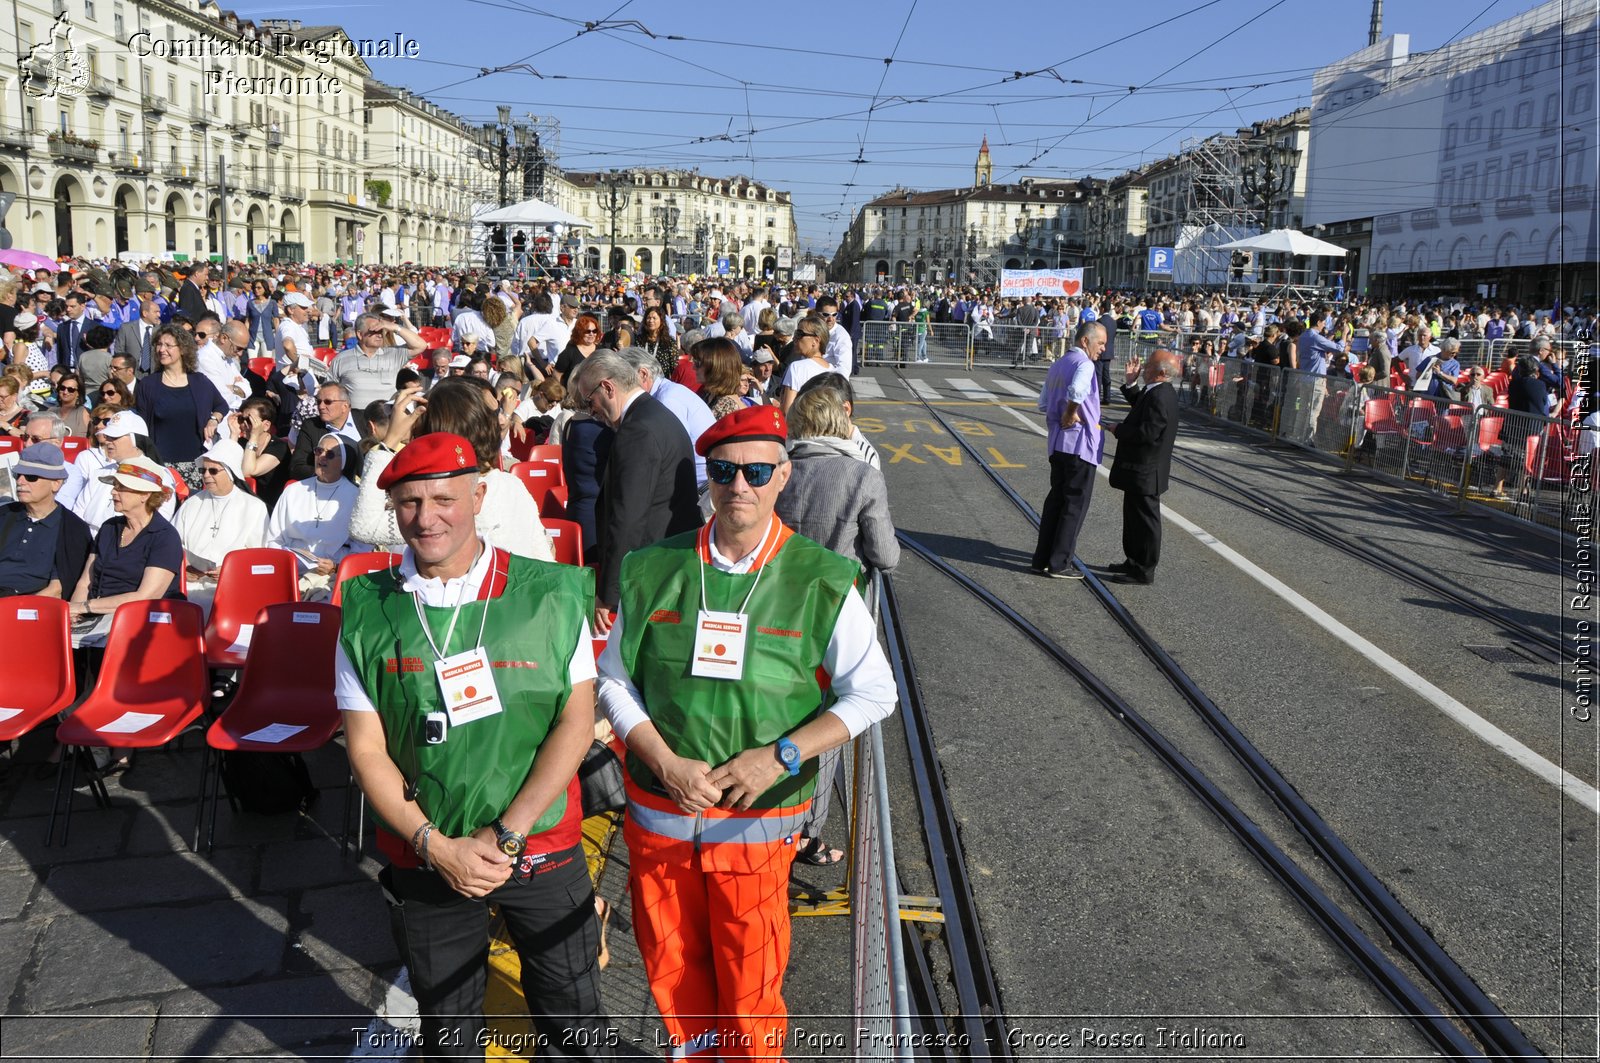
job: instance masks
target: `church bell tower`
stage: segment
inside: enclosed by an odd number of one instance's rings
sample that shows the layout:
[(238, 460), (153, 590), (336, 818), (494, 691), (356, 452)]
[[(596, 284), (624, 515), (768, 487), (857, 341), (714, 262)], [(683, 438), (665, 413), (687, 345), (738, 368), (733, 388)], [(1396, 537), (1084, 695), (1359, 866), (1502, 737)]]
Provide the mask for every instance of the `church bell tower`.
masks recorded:
[(986, 187), (992, 185), (992, 163), (986, 135), (985, 134), (976, 161), (974, 187)]

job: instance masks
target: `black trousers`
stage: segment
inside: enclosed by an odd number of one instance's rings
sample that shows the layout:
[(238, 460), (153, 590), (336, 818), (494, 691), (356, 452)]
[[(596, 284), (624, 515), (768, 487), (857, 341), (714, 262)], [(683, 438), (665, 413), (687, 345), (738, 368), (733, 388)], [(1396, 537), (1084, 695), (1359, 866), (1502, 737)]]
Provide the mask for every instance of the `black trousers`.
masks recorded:
[(1090, 504), (1097, 466), (1074, 455), (1053, 452), (1049, 457), (1051, 473), (1051, 485), (1042, 511), (1037, 542), (1032, 561), (1033, 566), (1062, 571), (1071, 567), (1078, 536)]
[(599, 934), (593, 891), (581, 845), (550, 855), (526, 881), (510, 880), (485, 898), (470, 899), (454, 891), (437, 872), (388, 866), (380, 875), (390, 910), (391, 929), (408, 970), (421, 1015), (421, 1058), (428, 1060), (483, 1059), (489, 1036), (484, 1015), (491, 902), (499, 909), (521, 962), (521, 983), (538, 1042), (536, 1055), (552, 1059), (610, 1058), (615, 1053), (610, 1024), (601, 1005), (598, 960)]
[(1126, 491), (1123, 497), (1123, 547), (1126, 558), (1133, 568), (1131, 575), (1143, 579), (1152, 579), (1160, 557), (1162, 526), (1159, 495)]

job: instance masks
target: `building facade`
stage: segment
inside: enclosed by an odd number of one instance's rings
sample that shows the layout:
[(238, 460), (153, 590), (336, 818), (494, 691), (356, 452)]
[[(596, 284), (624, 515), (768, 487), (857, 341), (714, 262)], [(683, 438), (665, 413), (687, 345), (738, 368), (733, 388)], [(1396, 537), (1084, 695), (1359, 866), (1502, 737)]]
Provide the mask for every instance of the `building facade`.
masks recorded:
[(590, 222), (592, 227), (569, 234), (568, 244), (578, 268), (597, 271), (659, 273), (726, 273), (730, 275), (777, 278), (788, 275), (798, 260), (797, 238), (791, 194), (742, 177), (721, 178), (705, 176), (693, 170), (634, 168), (601, 172), (566, 172), (550, 174), (545, 181), (548, 201)]
[(992, 185), (992, 162), (985, 137), (974, 165), (974, 181), (971, 187), (921, 192), (898, 187), (857, 210), (833, 259), (833, 278), (866, 283), (997, 283), (999, 269), (1040, 269), (1084, 265), (1087, 201), (1096, 181), (1024, 179), (1014, 184)]
[(1596, 203), (1597, 18), (1594, 6), (1552, 1), (1432, 52), (1411, 54), (1407, 35), (1394, 35), (1320, 70), (1314, 75), (1307, 223), (1327, 227), (1322, 236), (1349, 248), (1358, 263), (1357, 288), (1378, 294), (1431, 293), (1543, 302), (1555, 298), (1592, 305), (1596, 298), (1596, 264), (1600, 257)]
[[(17, 197), (5, 218), (15, 246), (51, 255), (256, 259), (271, 257), (319, 262), (373, 260), (392, 233), (397, 256), (411, 251), (418, 261), (444, 261), (467, 217), (462, 197), (443, 193), (394, 166), (403, 160), (391, 141), (407, 122), (454, 128), (457, 123), (433, 115), (424, 120), (387, 94), (377, 108), (367, 108), (368, 55), (376, 42), (354, 42), (338, 27), (243, 19), (207, 0), (12, 0), (18, 62), (0, 67), (0, 189)], [(366, 192), (375, 169), (406, 193), (381, 207)], [(451, 145), (441, 132), (418, 135), (444, 155)], [(369, 144), (369, 126), (387, 141), (381, 150)]]

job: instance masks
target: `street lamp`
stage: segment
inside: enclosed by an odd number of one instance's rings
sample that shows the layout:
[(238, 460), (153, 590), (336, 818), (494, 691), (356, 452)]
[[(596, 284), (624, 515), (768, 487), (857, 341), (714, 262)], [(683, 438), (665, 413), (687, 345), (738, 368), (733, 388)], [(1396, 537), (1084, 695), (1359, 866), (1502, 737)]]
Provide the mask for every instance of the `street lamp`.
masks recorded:
[(619, 216), (626, 209), (631, 195), (622, 184), (623, 174), (613, 168), (607, 179), (607, 199), (601, 206), (610, 213), (611, 221), (611, 239), (606, 266), (608, 272), (615, 272), (614, 262), (616, 255), (618, 233), (617, 229)]
[(1054, 239), (1057, 249), (1057, 268), (1059, 271), (1062, 267), (1062, 261), (1063, 247), (1065, 239), (1065, 234), (1060, 232), (1054, 233)]
[(681, 213), (675, 201), (675, 197), (669, 197), (665, 206), (654, 208), (652, 213), (661, 228), (662, 240), (662, 253), (660, 265), (660, 275), (666, 275), (669, 244), (677, 229)]

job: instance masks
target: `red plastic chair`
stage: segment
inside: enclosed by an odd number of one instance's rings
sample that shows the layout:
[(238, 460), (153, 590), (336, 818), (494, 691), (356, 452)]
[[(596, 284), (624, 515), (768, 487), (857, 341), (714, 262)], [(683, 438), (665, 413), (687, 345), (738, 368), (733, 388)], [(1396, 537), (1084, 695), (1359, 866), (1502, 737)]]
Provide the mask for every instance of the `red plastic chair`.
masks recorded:
[(541, 521), (546, 532), (551, 538), (555, 560), (559, 563), (582, 567), (584, 563), (582, 548), (582, 526), (573, 521), (553, 518)]
[(1365, 404), (1363, 419), (1367, 432), (1376, 436), (1386, 436), (1397, 437), (1401, 434), (1401, 430), (1394, 417), (1393, 400), (1388, 398), (1374, 398)]
[(536, 496), (536, 500), (539, 505), (541, 519), (567, 519), (566, 505), (569, 497), (568, 489), (565, 484), (548, 486), (542, 499)]
[[(75, 713), (58, 726), (55, 739), (63, 746), (46, 842), (51, 843), (63, 791), (66, 796), (62, 843), (67, 844), (79, 748), (93, 746), (127, 749), (158, 748), (173, 740), (209, 707), (210, 685), (204, 659), (203, 610), (194, 603), (173, 599), (125, 603), (114, 613), (99, 675), (94, 688)], [(102, 807), (110, 803), (103, 781), (92, 781), (91, 790)]]
[(67, 436), (61, 442), (61, 447), (66, 465), (73, 464), (78, 456), (92, 445), (92, 441), (85, 437), (79, 436)]
[[(214, 839), (222, 751), (306, 753), (326, 745), (340, 729), (341, 721), (334, 694), (334, 664), (340, 624), (340, 608), (328, 603), (281, 602), (265, 606), (255, 618), (255, 632), (237, 691), (226, 711), (208, 728), (206, 781), (202, 785), (202, 820), (209, 811), (208, 851)], [(209, 805), (205, 805), (206, 786), (210, 787)]]
[(180, 505), (188, 499), (190, 491), (188, 484), (173, 466), (167, 466), (167, 470), (172, 478), (174, 488), (175, 504)]
[[(562, 449), (559, 443), (546, 443), (531, 448), (527, 461), (534, 462), (544, 462), (554, 465), (558, 470), (562, 468)], [(565, 483), (563, 471), (561, 482)]]
[(347, 580), (363, 574), (380, 571), (397, 566), (401, 559), (401, 554), (386, 552), (369, 552), (347, 555), (341, 560), (335, 574), (335, 585), (331, 603), (336, 606), (342, 602), (342, 586)]
[(553, 465), (546, 461), (530, 460), (517, 462), (511, 467), (510, 472), (519, 479), (536, 500), (542, 501), (544, 489), (552, 485), (564, 485), (564, 472), (559, 464)]
[(313, 356), (319, 361), (326, 365), (330, 363), (336, 357), (338, 352), (335, 348), (327, 347), (319, 347), (313, 349)]
[(249, 358), (249, 367), (252, 373), (264, 379), (270, 378), (275, 366), (275, 359), (270, 356)]
[(67, 708), (75, 698), (76, 682), (70, 643), (70, 611), (66, 600), (20, 595), (0, 601), (0, 642), (11, 659), (26, 665), (11, 670), (0, 698), (0, 743), (19, 738)]
[(254, 548), (230, 551), (223, 559), (205, 637), (206, 664), (211, 669), (236, 670), (244, 667), (253, 636), (253, 626), (257, 615), (266, 605), (298, 601), (298, 570), (296, 558), (290, 551), (271, 548)]
[(20, 438), (11, 436), (0, 436), (0, 455), (19, 452), (23, 447), (23, 442)]

